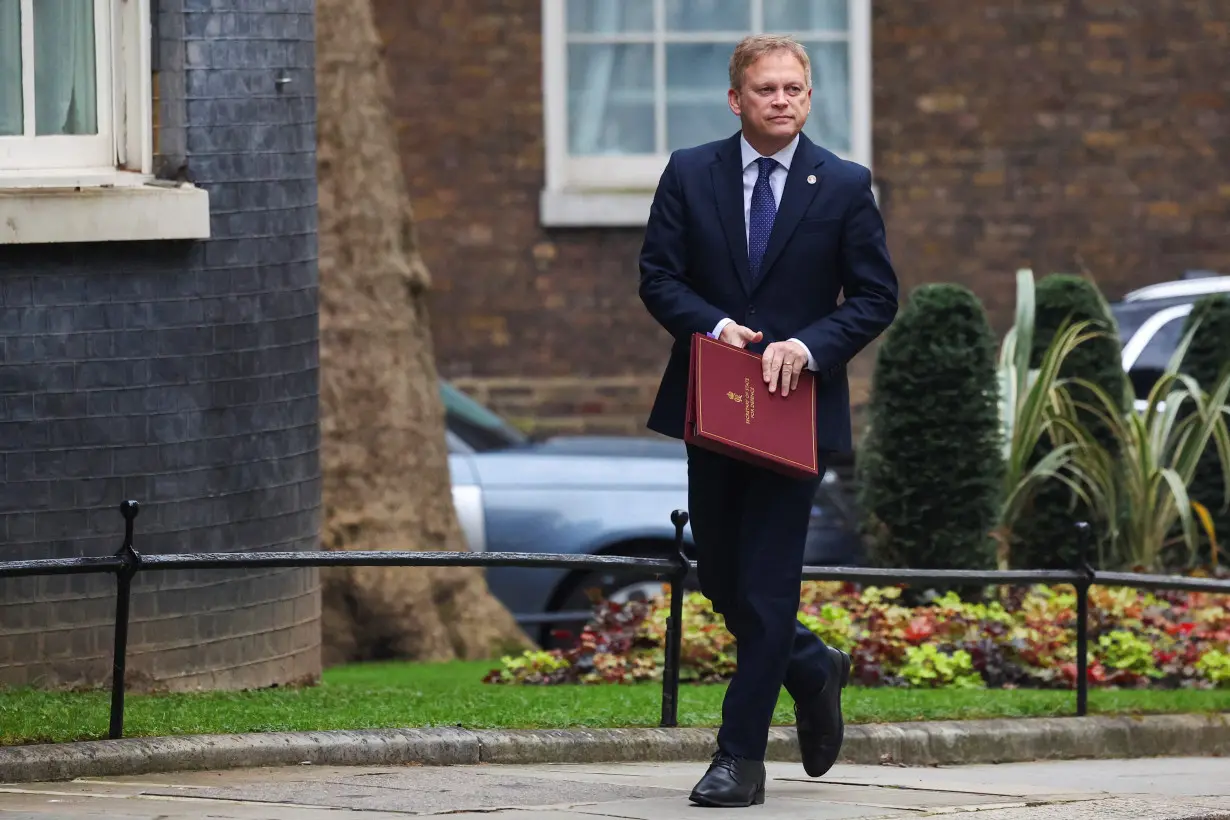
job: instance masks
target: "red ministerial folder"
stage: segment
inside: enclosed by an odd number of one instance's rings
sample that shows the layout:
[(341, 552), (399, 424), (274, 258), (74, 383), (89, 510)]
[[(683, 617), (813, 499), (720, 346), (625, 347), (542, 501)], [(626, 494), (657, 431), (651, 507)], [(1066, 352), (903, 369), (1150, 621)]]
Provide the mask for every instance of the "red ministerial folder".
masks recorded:
[(684, 439), (688, 443), (784, 474), (801, 478), (816, 477), (818, 473), (817, 439), (815, 415), (816, 391), (814, 374), (806, 370), (800, 375), (797, 388), (783, 398), (779, 390), (770, 393), (763, 377), (761, 356), (697, 332), (692, 338)]

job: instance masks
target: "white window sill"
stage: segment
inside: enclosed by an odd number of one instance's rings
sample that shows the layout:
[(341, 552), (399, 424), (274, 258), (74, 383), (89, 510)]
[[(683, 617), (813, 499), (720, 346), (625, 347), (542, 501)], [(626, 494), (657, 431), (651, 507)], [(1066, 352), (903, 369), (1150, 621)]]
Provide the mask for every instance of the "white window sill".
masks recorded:
[(186, 184), (179, 188), (173, 183), (151, 183), (108, 187), (10, 187), (0, 184), (0, 244), (17, 244), (184, 239), (206, 239), (211, 235), (208, 191)]
[(654, 194), (653, 190), (619, 191), (602, 191), (548, 190), (540, 192), (540, 218), (542, 225), (549, 227), (644, 227), (647, 222)]

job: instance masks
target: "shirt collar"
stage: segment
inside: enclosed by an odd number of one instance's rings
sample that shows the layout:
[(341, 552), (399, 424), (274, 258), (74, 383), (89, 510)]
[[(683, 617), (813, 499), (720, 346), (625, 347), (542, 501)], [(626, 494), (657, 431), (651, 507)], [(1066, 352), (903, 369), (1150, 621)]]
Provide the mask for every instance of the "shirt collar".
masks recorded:
[[(781, 164), (788, 172), (799, 141), (799, 136), (797, 135), (790, 143), (771, 157)], [(761, 156), (747, 141), (744, 135), (740, 134), (740, 142), (743, 167), (745, 169)]]

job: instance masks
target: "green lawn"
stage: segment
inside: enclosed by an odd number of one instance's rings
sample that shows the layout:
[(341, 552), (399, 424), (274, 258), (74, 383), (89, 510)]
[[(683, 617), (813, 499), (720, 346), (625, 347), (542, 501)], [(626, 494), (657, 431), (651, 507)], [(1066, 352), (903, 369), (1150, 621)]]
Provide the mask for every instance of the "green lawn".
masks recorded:
[[(485, 685), (480, 679), (494, 662), (437, 664), (386, 664), (358, 665), (328, 670), (320, 686), (301, 689), (273, 689), (250, 692), (127, 697), (125, 735), (136, 736), (271, 731), (446, 726), (474, 728), (535, 728), (657, 726), (660, 715), (660, 688), (657, 684), (541, 687)], [(895, 689), (849, 689), (844, 698), (846, 720), (857, 723), (942, 719), (1068, 715), (1074, 711), (1075, 694), (1067, 691), (926, 691)], [(61, 694), (22, 690), (0, 690), (0, 745), (103, 738), (108, 728), (109, 692)], [(1230, 690), (1215, 691), (1090, 691), (1090, 709), (1096, 713), (1230, 712)], [(715, 726), (719, 721), (724, 685), (696, 686), (681, 685), (679, 718), (682, 726)], [(793, 723), (789, 696), (783, 694), (775, 719), (781, 724)]]

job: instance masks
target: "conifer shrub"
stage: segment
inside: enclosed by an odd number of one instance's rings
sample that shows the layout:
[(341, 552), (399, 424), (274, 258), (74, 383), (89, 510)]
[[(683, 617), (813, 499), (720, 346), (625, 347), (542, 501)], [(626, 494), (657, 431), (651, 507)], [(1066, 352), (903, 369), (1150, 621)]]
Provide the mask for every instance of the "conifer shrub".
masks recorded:
[[(1128, 378), (1123, 370), (1117, 327), (1108, 306), (1094, 283), (1084, 277), (1067, 274), (1050, 274), (1037, 283), (1035, 326), (1031, 365), (1037, 368), (1049, 346), (1064, 326), (1083, 321), (1092, 321), (1103, 334), (1078, 346), (1065, 360), (1059, 372), (1059, 378), (1080, 378), (1097, 385), (1117, 401), (1121, 412), (1131, 407)], [(1016, 522), (1010, 560), (1013, 567), (1021, 569), (1065, 569), (1075, 566), (1080, 556), (1078, 522), (1086, 521), (1096, 525), (1093, 514), (1068, 486), (1056, 479), (1040, 484), (1026, 511)], [(1114, 446), (1114, 437), (1091, 412), (1077, 412), (1077, 420), (1106, 447)], [(1071, 385), (1068, 390), (1075, 402), (1097, 406), (1089, 392), (1078, 385)], [(1035, 449), (1034, 464), (1050, 452), (1049, 438), (1043, 437)], [(1095, 564), (1096, 549), (1089, 543), (1086, 558)], [(1106, 527), (1094, 527), (1094, 539)]]
[[(1230, 297), (1225, 294), (1212, 294), (1197, 301), (1185, 322), (1183, 336), (1199, 321), (1180, 369), (1197, 381), (1204, 392), (1211, 392), (1230, 367)], [(1210, 441), (1201, 458), (1189, 489), (1191, 499), (1207, 508), (1213, 522), (1215, 535), (1223, 553), (1230, 542), (1230, 510), (1223, 509), (1225, 487), (1223, 470), (1217, 454), (1215, 442)], [(1210, 559), (1207, 539), (1202, 539), (1202, 563)]]
[(989, 569), (995, 566), (995, 548), (990, 534), (996, 522), (1003, 469), (999, 420), (995, 337), (981, 304), (970, 290), (957, 284), (945, 283), (918, 287), (885, 335), (878, 351), (868, 410), (868, 427), (857, 457), (858, 494), (871, 562), (887, 567)]

